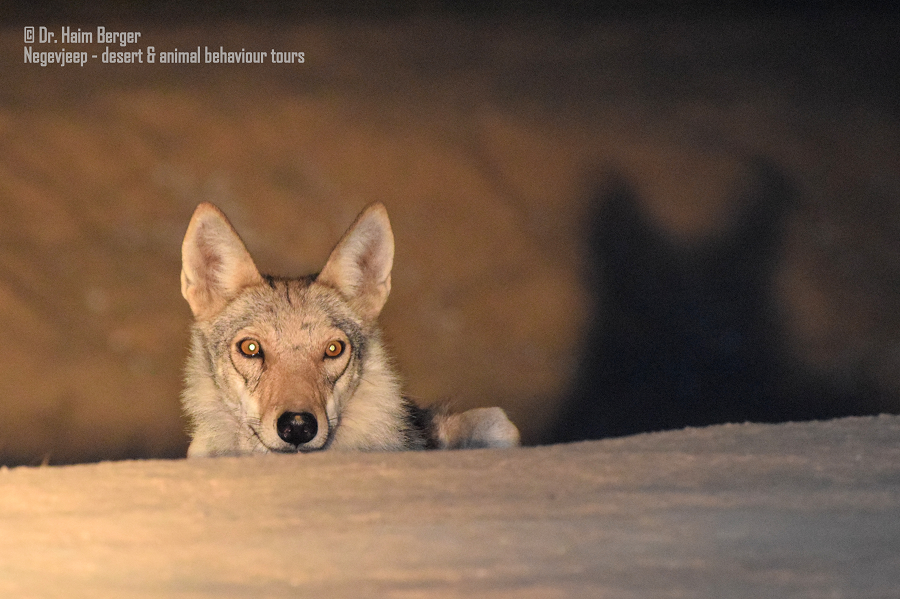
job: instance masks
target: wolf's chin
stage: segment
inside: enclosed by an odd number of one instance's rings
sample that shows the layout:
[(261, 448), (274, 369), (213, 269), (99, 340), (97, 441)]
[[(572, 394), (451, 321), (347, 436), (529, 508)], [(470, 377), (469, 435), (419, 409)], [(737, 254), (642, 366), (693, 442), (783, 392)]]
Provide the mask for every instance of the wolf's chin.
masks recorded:
[(322, 445), (318, 447), (270, 447), (262, 438), (262, 437), (253, 425), (247, 425), (251, 433), (251, 438), (256, 441), (256, 445), (248, 453), (296, 454), (315, 453), (329, 448), (333, 439), (335, 427), (329, 421), (329, 430), (328, 435)]

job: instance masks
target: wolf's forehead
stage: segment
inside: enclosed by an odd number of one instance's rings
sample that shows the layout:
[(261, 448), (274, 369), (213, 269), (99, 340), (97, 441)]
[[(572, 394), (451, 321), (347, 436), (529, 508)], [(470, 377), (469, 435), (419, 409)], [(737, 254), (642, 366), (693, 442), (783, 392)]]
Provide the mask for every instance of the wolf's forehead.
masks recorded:
[(333, 291), (314, 284), (307, 279), (277, 279), (268, 277), (266, 286), (259, 289), (260, 293), (255, 299), (255, 312), (282, 332), (295, 331), (311, 331), (315, 329), (336, 328), (343, 329), (348, 319), (353, 320), (346, 306)]
[(285, 336), (300, 334), (311, 334), (321, 330), (339, 328), (339, 321), (322, 306), (315, 302), (306, 301), (297, 303), (293, 308), (286, 309), (282, 306), (275, 310), (272, 315), (272, 323), (279, 334)]

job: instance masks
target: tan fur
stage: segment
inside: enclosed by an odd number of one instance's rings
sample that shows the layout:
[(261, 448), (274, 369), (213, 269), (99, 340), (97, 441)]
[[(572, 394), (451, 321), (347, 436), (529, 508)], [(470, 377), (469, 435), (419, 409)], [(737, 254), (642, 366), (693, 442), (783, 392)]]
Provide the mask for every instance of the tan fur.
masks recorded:
[[(189, 457), (333, 449), (356, 450), (395, 450), (425, 448), (506, 447), (518, 444), (518, 431), (499, 408), (479, 409), (457, 414), (436, 414), (417, 408), (402, 396), (399, 381), (384, 348), (376, 320), (390, 292), (394, 242), (386, 210), (380, 203), (366, 207), (336, 246), (319, 275), (292, 279), (261, 276), (242, 241), (221, 210), (210, 204), (200, 204), (192, 217), (183, 243), (182, 292), (195, 317), (185, 375), (184, 408), (192, 423), (192, 441), (188, 453)], [(283, 422), (301, 422), (311, 418), (317, 426), (299, 438), (285, 431)], [(248, 354), (242, 350), (244, 340), (260, 351)], [(344, 352), (328, 356), (326, 348), (343, 346)]]
[(519, 431), (508, 418), (503, 410), (496, 407), (490, 408), (477, 408), (455, 414), (444, 414), (435, 418), (435, 436), (438, 448), (445, 449), (467, 449), (497, 447), (509, 447), (518, 445), (520, 440)]

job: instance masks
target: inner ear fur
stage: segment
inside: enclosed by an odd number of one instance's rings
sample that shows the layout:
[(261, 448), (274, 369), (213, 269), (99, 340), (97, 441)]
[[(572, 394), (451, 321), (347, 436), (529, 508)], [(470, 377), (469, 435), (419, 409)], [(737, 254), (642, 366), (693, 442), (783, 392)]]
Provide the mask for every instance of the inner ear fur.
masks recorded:
[(382, 309), (389, 295), (391, 286), (391, 273), (394, 251), (394, 239), (386, 209), (381, 203), (374, 203), (365, 208), (349, 228), (332, 252), (317, 279), (319, 283), (330, 286), (339, 291), (365, 320), (374, 320)]
[(215, 315), (245, 288), (263, 283), (262, 278), (244, 244), (224, 213), (211, 203), (201, 203), (196, 209), (190, 221), (182, 246), (182, 263), (181, 282), (182, 294), (188, 302), (196, 319), (204, 319)]

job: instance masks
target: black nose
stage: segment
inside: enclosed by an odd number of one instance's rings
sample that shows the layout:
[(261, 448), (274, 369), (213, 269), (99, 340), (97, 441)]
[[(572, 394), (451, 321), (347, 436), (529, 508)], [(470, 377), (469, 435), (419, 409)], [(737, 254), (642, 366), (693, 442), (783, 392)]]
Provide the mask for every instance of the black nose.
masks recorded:
[(315, 437), (318, 429), (317, 420), (313, 414), (306, 412), (285, 412), (277, 419), (277, 431), (280, 438), (296, 447), (309, 442)]

